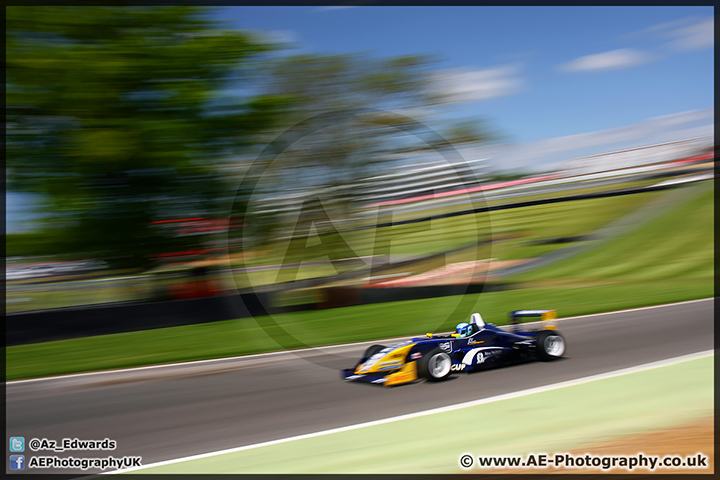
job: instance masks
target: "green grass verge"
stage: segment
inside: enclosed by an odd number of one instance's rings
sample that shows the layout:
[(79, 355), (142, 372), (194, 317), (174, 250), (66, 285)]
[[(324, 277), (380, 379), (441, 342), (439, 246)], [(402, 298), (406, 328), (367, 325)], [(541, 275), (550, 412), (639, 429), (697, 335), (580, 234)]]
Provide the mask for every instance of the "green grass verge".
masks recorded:
[(714, 275), (714, 211), (712, 183), (704, 183), (692, 187), (698, 194), (685, 203), (674, 208), (635, 231), (611, 240), (581, 255), (542, 269), (517, 276), (515, 280), (531, 282), (535, 285), (580, 284), (612, 281), (617, 282), (649, 282), (697, 279), (712, 282)]
[(712, 297), (714, 293), (713, 274), (713, 245), (712, 190), (708, 191), (633, 232), (589, 251), (579, 257), (522, 277), (530, 288), (472, 295), (435, 298), (304, 312), (144, 331), (17, 346), (6, 348), (6, 372), (8, 380), (66, 373), (212, 358), (418, 334), (451, 329), (473, 311), (480, 311), (487, 320), (497, 324), (505, 324), (507, 311), (528, 308), (555, 308), (562, 317)]
[[(418, 223), (338, 234), (327, 234), (322, 237), (322, 245), (315, 239), (316, 248), (309, 248), (313, 241), (304, 238), (278, 242), (271, 245), (266, 255), (254, 260), (270, 264), (329, 260), (326, 256), (320, 254), (328, 253), (338, 258), (379, 254), (400, 255), (426, 255), (450, 250), (468, 245), (490, 237), (511, 233), (517, 235), (513, 241), (500, 243), (484, 248), (481, 258), (471, 254), (466, 260), (492, 257), (500, 260), (532, 257), (548, 253), (565, 245), (559, 244), (528, 246), (524, 242), (554, 237), (566, 237), (591, 233), (611, 222), (667, 193), (650, 191), (632, 195), (573, 201), (430, 220)], [(272, 271), (249, 275), (236, 276), (240, 287), (258, 286), (279, 281), (291, 281), (299, 277), (295, 271), (280, 272)], [(305, 267), (309, 273), (302, 278), (324, 275), (321, 267)], [(333, 268), (328, 265), (324, 274), (334, 274)], [(386, 246), (375, 251), (375, 244)], [(351, 248), (351, 252), (342, 248), (346, 244)]]
[(149, 286), (141, 281), (130, 285), (112, 285), (94, 288), (76, 288), (72, 284), (64, 285), (62, 289), (54, 290), (42, 290), (34, 291), (36, 287), (31, 290), (6, 292), (6, 313), (13, 313), (38, 309), (44, 309), (59, 308), (78, 305), (85, 305), (134, 300), (148, 296)]

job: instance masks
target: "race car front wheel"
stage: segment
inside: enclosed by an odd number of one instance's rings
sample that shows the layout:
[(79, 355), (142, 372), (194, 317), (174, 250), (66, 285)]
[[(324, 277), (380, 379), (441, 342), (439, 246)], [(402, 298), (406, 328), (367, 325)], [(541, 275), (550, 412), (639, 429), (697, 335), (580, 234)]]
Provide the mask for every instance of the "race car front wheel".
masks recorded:
[(384, 349), (385, 347), (381, 345), (372, 345), (366, 349), (362, 357), (355, 366), (355, 370), (362, 364), (366, 362), (370, 357)]
[(374, 345), (368, 348), (367, 348), (363, 356), (362, 361), (364, 361), (368, 359), (374, 355), (376, 353), (377, 353), (385, 348), (384, 346), (380, 345)]
[(547, 361), (554, 360), (562, 357), (565, 352), (565, 341), (563, 336), (558, 332), (554, 330), (544, 330), (538, 334), (536, 347), (537, 355), (540, 360)]
[(431, 381), (440, 381), (445, 379), (450, 375), (451, 371), (452, 361), (449, 355), (444, 351), (439, 348), (437, 348), (425, 354), (420, 360), (418, 367), (419, 374)]

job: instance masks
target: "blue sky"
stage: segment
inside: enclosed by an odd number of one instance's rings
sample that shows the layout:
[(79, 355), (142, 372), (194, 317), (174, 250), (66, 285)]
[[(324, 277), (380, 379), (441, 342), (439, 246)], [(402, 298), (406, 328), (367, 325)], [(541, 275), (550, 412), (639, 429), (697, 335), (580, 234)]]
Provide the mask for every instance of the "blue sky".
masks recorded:
[[(226, 7), (214, 12), (231, 27), (250, 30), (295, 46), (286, 53), (346, 53), (361, 52), (380, 57), (414, 54), (433, 54), (440, 60), (437, 67), (445, 89), (456, 94), (452, 112), (459, 117), (475, 117), (488, 120), (492, 128), (504, 136), (505, 146), (489, 150), (500, 168), (540, 170), (583, 155), (714, 134), (714, 8), (706, 7), (515, 7)], [(7, 231), (16, 231), (27, 219), (30, 197), (7, 193)]]
[(458, 92), (458, 103), (453, 105), (456, 115), (485, 118), (518, 151), (548, 144), (547, 139), (566, 138), (567, 146), (563, 150), (516, 155), (505, 163), (510, 167), (536, 167), (552, 160), (558, 161), (582, 155), (712, 133), (714, 96), (714, 7), (515, 7), (235, 7), (222, 9), (217, 13), (234, 27), (259, 31), (273, 38), (295, 44), (294, 52), (339, 53), (365, 52), (380, 57), (419, 53), (436, 54), (447, 88)]

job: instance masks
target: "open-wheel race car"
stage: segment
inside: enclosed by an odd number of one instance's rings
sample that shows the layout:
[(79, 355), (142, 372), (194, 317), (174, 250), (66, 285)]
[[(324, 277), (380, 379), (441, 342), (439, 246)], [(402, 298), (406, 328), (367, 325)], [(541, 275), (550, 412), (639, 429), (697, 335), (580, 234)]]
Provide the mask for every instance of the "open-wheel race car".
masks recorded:
[[(342, 370), (341, 376), (344, 380), (365, 382), (389, 386), (407, 383), (423, 378), (432, 381), (443, 381), (455, 372), (468, 372), (486, 367), (514, 363), (525, 359), (547, 361), (558, 359), (564, 355), (566, 347), (565, 339), (557, 329), (556, 310), (519, 310), (510, 312), (511, 325), (509, 331), (484, 321), (479, 313), (473, 313), (468, 323), (460, 323), (453, 334), (430, 334), (390, 346), (374, 345), (369, 347), (354, 368)], [(521, 330), (520, 318), (540, 318), (543, 328), (535, 330)]]

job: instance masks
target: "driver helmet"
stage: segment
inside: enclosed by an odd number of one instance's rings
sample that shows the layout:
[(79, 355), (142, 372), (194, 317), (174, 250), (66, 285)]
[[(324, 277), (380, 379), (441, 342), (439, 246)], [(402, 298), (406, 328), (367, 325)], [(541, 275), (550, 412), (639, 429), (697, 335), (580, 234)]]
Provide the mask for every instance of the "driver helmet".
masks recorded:
[(472, 331), (472, 327), (469, 323), (463, 322), (464, 323), (459, 323), (456, 327), (456, 332), (460, 338), (467, 337), (471, 335)]

